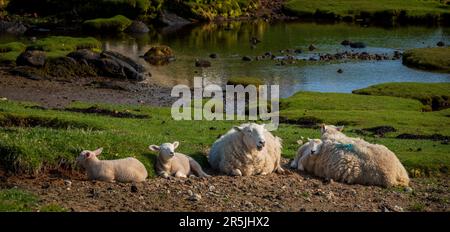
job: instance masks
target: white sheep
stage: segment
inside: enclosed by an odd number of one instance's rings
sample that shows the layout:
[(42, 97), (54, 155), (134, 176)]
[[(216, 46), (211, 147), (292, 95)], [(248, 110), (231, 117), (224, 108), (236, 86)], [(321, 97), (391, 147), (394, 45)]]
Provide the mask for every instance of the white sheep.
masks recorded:
[(316, 155), (320, 150), (320, 148), (322, 144), (322, 140), (318, 139), (309, 139), (308, 137), (308, 142), (304, 144), (302, 140), (297, 141), (299, 145), (303, 145), (297, 150), (297, 153), (293, 161), (291, 162), (290, 167), (294, 169), (298, 169), (299, 170), (304, 171), (303, 161), (307, 158), (312, 155)]
[(195, 173), (198, 177), (211, 177), (204, 172), (199, 164), (192, 158), (186, 155), (180, 153), (176, 153), (175, 150), (179, 145), (179, 141), (177, 141), (173, 143), (164, 143), (160, 146), (154, 145), (150, 145), (149, 148), (150, 150), (160, 152), (157, 158), (156, 169), (157, 173), (161, 176), (165, 178), (172, 176), (185, 178)]
[(260, 125), (253, 123), (249, 123), (234, 127), (224, 135), (222, 136), (213, 144), (208, 157), (208, 161), (213, 168), (222, 172), (228, 175), (240, 176), (259, 175), (265, 175), (273, 172), (282, 173), (285, 171), (280, 166), (281, 154), (281, 139), (272, 135), (270, 132), (265, 129), (264, 124)]
[(121, 159), (113, 160), (100, 160), (96, 157), (101, 154), (104, 148), (100, 148), (94, 151), (85, 150), (81, 152), (77, 159), (77, 163), (86, 169), (88, 178), (91, 180), (97, 180), (111, 182), (117, 181), (120, 182), (142, 182), (146, 179), (148, 174), (146, 169), (144, 165), (138, 160), (134, 158), (130, 157)]
[(351, 138), (342, 133), (342, 127), (323, 125), (321, 129), (322, 135), (322, 144), (317, 155), (307, 157), (302, 161), (305, 171), (310, 172), (321, 177), (351, 184), (375, 185), (384, 187), (399, 186), (409, 186), (409, 178), (405, 169), (393, 152), (383, 145), (371, 144), (359, 138)]

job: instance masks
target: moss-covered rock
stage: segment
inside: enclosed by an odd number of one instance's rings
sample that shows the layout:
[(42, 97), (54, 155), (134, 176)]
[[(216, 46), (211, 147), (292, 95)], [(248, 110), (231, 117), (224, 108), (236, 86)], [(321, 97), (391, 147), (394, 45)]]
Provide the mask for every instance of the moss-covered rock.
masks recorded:
[(83, 28), (88, 31), (95, 32), (121, 32), (128, 28), (132, 23), (132, 21), (126, 17), (122, 15), (116, 15), (116, 16), (109, 18), (99, 18), (87, 20), (83, 22)]
[(92, 37), (82, 38), (63, 36), (52, 36), (40, 39), (35, 42), (27, 47), (27, 50), (41, 50), (46, 52), (48, 57), (60, 57), (65, 56), (69, 53), (76, 50), (81, 49), (90, 49), (99, 51), (101, 48), (101, 42)]
[(420, 48), (408, 50), (403, 54), (403, 64), (411, 67), (430, 71), (434, 71), (445, 72), (450, 73), (450, 47), (438, 47), (436, 48)]
[(150, 63), (154, 65), (162, 65), (167, 64), (173, 60), (175, 58), (173, 50), (169, 47), (164, 45), (157, 45), (159, 46), (154, 46), (149, 49), (144, 55), (144, 59)]
[(10, 42), (12, 43), (0, 44), (0, 63), (7, 64), (14, 64), (15, 62), (17, 57), (25, 50), (26, 46), (26, 45), (20, 42)]

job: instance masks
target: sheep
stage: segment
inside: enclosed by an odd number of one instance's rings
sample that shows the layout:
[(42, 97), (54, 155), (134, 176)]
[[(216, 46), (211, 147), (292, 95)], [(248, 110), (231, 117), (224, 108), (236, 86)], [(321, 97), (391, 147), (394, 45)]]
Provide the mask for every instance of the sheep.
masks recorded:
[(172, 176), (184, 178), (190, 176), (194, 173), (201, 177), (210, 177), (210, 175), (206, 174), (202, 169), (200, 165), (192, 158), (180, 153), (175, 153), (175, 149), (179, 146), (180, 142), (176, 141), (173, 143), (164, 143), (160, 146), (154, 145), (150, 145), (149, 148), (150, 150), (160, 152), (157, 159), (156, 170), (159, 175), (165, 178)]
[(298, 144), (302, 145), (298, 150), (296, 155), (293, 161), (291, 162), (290, 167), (294, 169), (298, 169), (299, 170), (304, 171), (304, 167), (302, 163), (305, 159), (311, 155), (314, 155), (318, 153), (322, 144), (322, 140), (318, 139), (309, 139), (308, 137), (308, 142), (304, 144), (300, 139), (298, 142)]
[(384, 187), (399, 186), (409, 186), (409, 178), (405, 169), (393, 152), (383, 145), (375, 144), (371, 144), (359, 138), (354, 139), (346, 136), (342, 133), (342, 127), (329, 126), (323, 125), (321, 130), (322, 134), (322, 144), (317, 155), (306, 157), (302, 163), (306, 172), (310, 172), (317, 176), (351, 184), (375, 185)]
[(285, 172), (280, 166), (281, 154), (281, 139), (272, 135), (269, 131), (266, 130), (264, 124), (261, 125), (253, 123), (239, 125), (235, 126), (224, 135), (214, 142), (208, 156), (208, 160), (212, 168), (228, 175), (237, 176), (266, 175), (275, 171), (280, 174)]
[(100, 148), (94, 151), (85, 150), (80, 153), (76, 160), (79, 165), (86, 169), (88, 178), (91, 180), (96, 180), (110, 182), (131, 182), (136, 183), (145, 181), (148, 175), (147, 171), (144, 165), (138, 160), (134, 158), (130, 157), (121, 159), (113, 160), (100, 160), (96, 157), (101, 154), (104, 148)]

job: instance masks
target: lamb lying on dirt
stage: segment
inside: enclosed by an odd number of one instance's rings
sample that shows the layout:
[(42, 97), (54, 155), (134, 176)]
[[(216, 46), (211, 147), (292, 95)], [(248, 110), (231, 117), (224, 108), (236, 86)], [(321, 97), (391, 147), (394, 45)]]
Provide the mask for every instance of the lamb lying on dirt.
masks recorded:
[(175, 149), (180, 145), (177, 141), (173, 143), (165, 143), (160, 146), (154, 145), (149, 146), (150, 150), (159, 152), (156, 165), (156, 170), (159, 175), (165, 178), (172, 176), (186, 178), (194, 173), (200, 177), (211, 177), (204, 172), (199, 164), (192, 158), (183, 154), (179, 153), (175, 153)]
[(111, 182), (117, 181), (120, 182), (143, 182), (147, 177), (147, 171), (144, 165), (140, 161), (136, 159), (131, 157), (122, 159), (112, 160), (100, 160), (96, 157), (101, 154), (104, 148), (100, 148), (94, 151), (85, 150), (81, 152), (77, 159), (77, 163), (86, 169), (88, 178), (91, 180), (95, 180)]
[(259, 175), (265, 175), (273, 172), (282, 173), (285, 171), (280, 167), (281, 151), (281, 139), (274, 136), (264, 128), (264, 124), (260, 125), (253, 123), (244, 124), (235, 127), (222, 136), (213, 144), (208, 157), (208, 161), (213, 168), (222, 172), (228, 175), (240, 176)]
[(305, 171), (309, 172), (321, 177), (334, 179), (334, 180), (351, 184), (375, 185), (385, 187), (398, 186), (409, 186), (409, 178), (405, 169), (393, 152), (384, 146), (376, 144), (371, 144), (361, 139), (354, 139), (346, 136), (341, 132), (342, 128), (333, 126), (328, 126), (322, 125), (322, 144), (317, 155), (309, 156), (302, 161)]
[[(304, 144), (299, 148), (295, 157), (293, 161), (291, 162), (290, 167), (294, 169), (298, 169), (299, 170), (304, 171), (304, 167), (302, 162), (307, 158), (312, 155), (316, 155), (320, 150), (320, 148), (322, 144), (322, 140), (318, 139), (308, 139), (308, 142)], [(301, 145), (303, 142), (300, 140), (297, 142)]]

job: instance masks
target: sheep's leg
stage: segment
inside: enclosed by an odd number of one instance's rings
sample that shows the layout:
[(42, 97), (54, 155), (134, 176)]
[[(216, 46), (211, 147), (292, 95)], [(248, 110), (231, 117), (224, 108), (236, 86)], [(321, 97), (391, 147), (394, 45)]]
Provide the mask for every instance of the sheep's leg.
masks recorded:
[(179, 171), (177, 173), (176, 171), (175, 177), (180, 178), (187, 178), (186, 174), (183, 173)]
[(231, 171), (231, 175), (236, 176), (242, 176), (242, 172), (238, 169), (234, 169)]
[(190, 166), (192, 171), (200, 177), (210, 177), (210, 175), (206, 174), (202, 169), (200, 165), (193, 159), (191, 159), (189, 160)]
[(275, 171), (276, 171), (277, 174), (284, 174), (285, 172), (285, 170), (280, 166), (278, 166)]
[(291, 161), (290, 167), (293, 169), (297, 169), (298, 165), (298, 162), (299, 158), (297, 154), (292, 162)]

